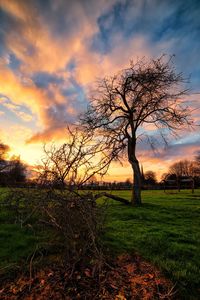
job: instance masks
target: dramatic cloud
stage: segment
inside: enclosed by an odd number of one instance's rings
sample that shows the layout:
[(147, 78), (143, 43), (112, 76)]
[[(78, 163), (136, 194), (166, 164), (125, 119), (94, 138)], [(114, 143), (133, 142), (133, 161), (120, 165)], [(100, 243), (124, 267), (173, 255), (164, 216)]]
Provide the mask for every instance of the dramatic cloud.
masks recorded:
[[(194, 108), (193, 117), (198, 124), (200, 117), (200, 98), (198, 94), (200, 84), (200, 64), (199, 60), (200, 42), (199, 36), (200, 32), (200, 4), (198, 0), (194, 1), (140, 0), (102, 0), (98, 1), (88, 0), (84, 1), (44, 0), (0, 0), (0, 115), (2, 120), (1, 131), (10, 126), (21, 126), (29, 135), (22, 135), (18, 144), (36, 147), (36, 143), (40, 144), (47, 141), (64, 139), (66, 124), (76, 122), (78, 114), (86, 108), (91, 89), (97, 77), (113, 74), (129, 64), (130, 59), (135, 60), (142, 57), (157, 57), (164, 53), (170, 55), (175, 54), (174, 60), (178, 71), (182, 71), (186, 76), (190, 76), (190, 84), (191, 94), (186, 100), (190, 106)], [(184, 156), (188, 153), (192, 156), (194, 151), (200, 146), (197, 142), (200, 138), (199, 129), (195, 128), (194, 133), (189, 133), (191, 139), (183, 143), (180, 137), (176, 143), (172, 141), (168, 150), (163, 150), (163, 145), (158, 143), (156, 154), (150, 154), (148, 145), (143, 142), (138, 147), (139, 154), (148, 168), (152, 165), (146, 161), (156, 162), (158, 169), (163, 167), (158, 165), (161, 159), (166, 162), (166, 166), (174, 159)], [(19, 149), (20, 154), (25, 152)], [(150, 132), (152, 128), (146, 128)], [(186, 131), (181, 133), (183, 137)]]

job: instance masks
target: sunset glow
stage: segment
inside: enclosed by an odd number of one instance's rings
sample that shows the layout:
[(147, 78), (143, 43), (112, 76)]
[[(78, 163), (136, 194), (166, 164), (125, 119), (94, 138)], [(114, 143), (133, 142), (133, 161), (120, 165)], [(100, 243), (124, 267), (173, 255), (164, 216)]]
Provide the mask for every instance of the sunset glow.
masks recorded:
[[(175, 138), (170, 138), (168, 147), (163, 147), (162, 143), (156, 144), (156, 151), (152, 151), (150, 145), (144, 141), (138, 142), (138, 157), (142, 164), (145, 171), (152, 170), (156, 172), (158, 176), (167, 171), (168, 166), (175, 161), (182, 159), (193, 159), (197, 150), (200, 150), (200, 134), (198, 124), (200, 124), (200, 64), (199, 55), (200, 51), (199, 26), (200, 5), (199, 1), (153, 1), (127, 1), (123, 0), (99, 1), (85, 0), (87, 1), (41, 0), (0, 0), (0, 125), (1, 141), (11, 147), (11, 155), (15, 154), (30, 165), (37, 164), (40, 160), (44, 143), (59, 142), (64, 142), (66, 138), (66, 123), (76, 123), (79, 114), (86, 109), (95, 81), (98, 77), (109, 76), (128, 66), (130, 60), (136, 61), (139, 57), (156, 58), (164, 53), (168, 55), (175, 55), (173, 60), (178, 72), (183, 72), (184, 77), (190, 76), (190, 83), (184, 87), (190, 88), (190, 94), (183, 99), (193, 111), (193, 117), (195, 124), (193, 129), (186, 128)], [(125, 180), (132, 177), (129, 163), (125, 161), (123, 166), (115, 162), (104, 180)], [(153, 138), (157, 134), (150, 127), (146, 129)]]

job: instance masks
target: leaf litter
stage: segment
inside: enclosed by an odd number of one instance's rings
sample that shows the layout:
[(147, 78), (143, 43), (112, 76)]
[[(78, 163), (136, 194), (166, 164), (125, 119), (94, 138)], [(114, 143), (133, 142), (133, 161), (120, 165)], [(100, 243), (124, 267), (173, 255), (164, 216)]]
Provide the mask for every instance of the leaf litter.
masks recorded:
[(110, 300), (127, 300), (131, 299), (138, 300), (147, 300), (158, 299), (162, 300), (173, 299), (179, 299), (179, 298), (172, 283), (162, 275), (160, 271), (149, 263), (136, 254), (132, 255), (125, 254), (113, 259), (110, 258), (97, 274), (94, 273), (94, 262), (88, 263), (85, 266), (84, 263), (78, 264), (72, 273), (68, 268), (57, 264), (45, 267), (41, 270), (36, 271), (31, 275), (19, 275), (15, 280), (11, 281), (7, 280), (2, 283), (0, 287), (0, 299), (5, 300), (40, 300), (51, 299), (58, 300), (62, 299), (69, 300), (91, 300), (95, 299)]

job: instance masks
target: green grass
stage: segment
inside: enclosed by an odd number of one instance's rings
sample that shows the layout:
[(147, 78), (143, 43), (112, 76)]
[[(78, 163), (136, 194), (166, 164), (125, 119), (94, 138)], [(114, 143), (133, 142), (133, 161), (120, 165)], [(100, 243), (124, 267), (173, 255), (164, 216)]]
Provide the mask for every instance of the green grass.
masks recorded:
[[(152, 263), (159, 267), (161, 271), (175, 283), (177, 288), (181, 291), (182, 299), (199, 299), (198, 293), (198, 289), (200, 285), (200, 190), (196, 190), (194, 195), (189, 191), (181, 191), (181, 193), (167, 194), (162, 191), (145, 191), (142, 193), (143, 203), (142, 207), (130, 207), (115, 201), (109, 200), (106, 223), (105, 234), (103, 238), (103, 242), (106, 248), (112, 253), (116, 255), (125, 252), (131, 253), (136, 252)], [(7, 270), (7, 266), (14, 264), (19, 265), (27, 260), (34, 251), (35, 247), (44, 240), (44, 234), (46, 239), (48, 233), (35, 232), (31, 227), (20, 227), (20, 225), (14, 223), (15, 217), (15, 213), (2, 209), (0, 212), (0, 270)], [(116, 194), (127, 199), (130, 199), (130, 191), (115, 191)], [(0, 189), (0, 201), (3, 201), (3, 191), (6, 192), (6, 189)]]
[[(44, 239), (44, 233), (38, 232), (32, 227), (27, 225), (22, 227), (16, 220), (16, 214), (14, 210), (10, 211), (4, 207), (0, 207), (0, 274), (1, 274), (8, 270), (12, 269), (12, 267), (19, 267), (23, 266), (25, 261), (29, 259), (30, 261), (30, 256), (32, 255), (36, 248)], [(8, 189), (6, 188), (0, 188), (0, 199), (1, 203), (5, 201), (5, 196), (7, 195)]]
[(0, 245), (1, 243), (0, 252), (0, 268), (5, 268), (11, 265), (17, 264), (19, 265), (25, 259), (27, 259), (29, 255), (33, 252), (34, 247), (35, 247), (38, 240), (38, 239), (30, 229), (25, 228), (21, 228), (20, 225), (16, 224), (1, 224), (0, 229)]
[[(124, 252), (131, 252), (136, 251), (146, 259), (157, 266), (175, 283), (182, 293), (184, 299), (198, 299), (198, 288), (200, 285), (200, 189), (193, 196), (190, 191), (185, 191), (175, 194), (166, 194), (162, 191), (143, 191), (143, 203), (142, 207), (128, 207), (115, 201), (110, 201), (108, 212), (105, 237), (104, 238), (104, 244), (117, 254)], [(130, 196), (130, 191), (117, 191), (116, 194), (129, 200)]]

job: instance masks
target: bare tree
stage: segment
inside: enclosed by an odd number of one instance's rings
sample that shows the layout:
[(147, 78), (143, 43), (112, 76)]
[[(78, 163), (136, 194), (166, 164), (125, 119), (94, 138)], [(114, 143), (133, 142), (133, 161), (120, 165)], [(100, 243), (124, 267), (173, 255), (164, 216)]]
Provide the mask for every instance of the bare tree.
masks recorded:
[(85, 114), (81, 116), (82, 122), (89, 130), (95, 130), (97, 134), (104, 137), (104, 143), (109, 147), (112, 158), (117, 158), (127, 150), (128, 160), (132, 166), (133, 174), (133, 181), (132, 204), (137, 205), (141, 205), (141, 176), (139, 164), (136, 154), (136, 145), (141, 134), (140, 129), (145, 128), (145, 126), (150, 125), (159, 131), (163, 138), (165, 131), (173, 133), (185, 125), (191, 125), (190, 112), (189, 108), (181, 101), (181, 97), (186, 93), (186, 90), (181, 89), (180, 84), (184, 82), (182, 75), (177, 73), (170, 58), (167, 62), (163, 56), (158, 59), (147, 62), (140, 60), (135, 64), (131, 61), (130, 67), (121, 71), (117, 74), (111, 77), (102, 79), (98, 81), (95, 93)]
[(39, 168), (39, 182), (42, 184), (55, 184), (65, 188), (66, 185), (71, 188), (74, 186), (79, 187), (91, 179), (96, 175), (102, 176), (106, 173), (113, 158), (107, 155), (107, 146), (102, 142), (102, 138), (95, 138), (92, 131), (82, 131), (82, 128), (73, 126), (73, 128), (67, 127), (67, 137), (68, 141), (60, 146), (51, 145), (50, 147), (44, 147), (45, 156), (42, 160), (43, 164)]
[(150, 171), (145, 172), (144, 176), (145, 180), (146, 185), (147, 184), (154, 185), (157, 183), (156, 174), (154, 171), (148, 170)]
[(170, 174), (174, 174), (178, 177), (183, 176), (190, 177), (194, 177), (195, 173), (195, 167), (194, 162), (187, 160), (182, 160), (174, 163), (170, 166), (169, 171)]
[(10, 183), (10, 185), (12, 185), (21, 184), (26, 182), (26, 170), (27, 168), (25, 164), (21, 161), (20, 156), (13, 156), (9, 162), (9, 170), (8, 175)]

